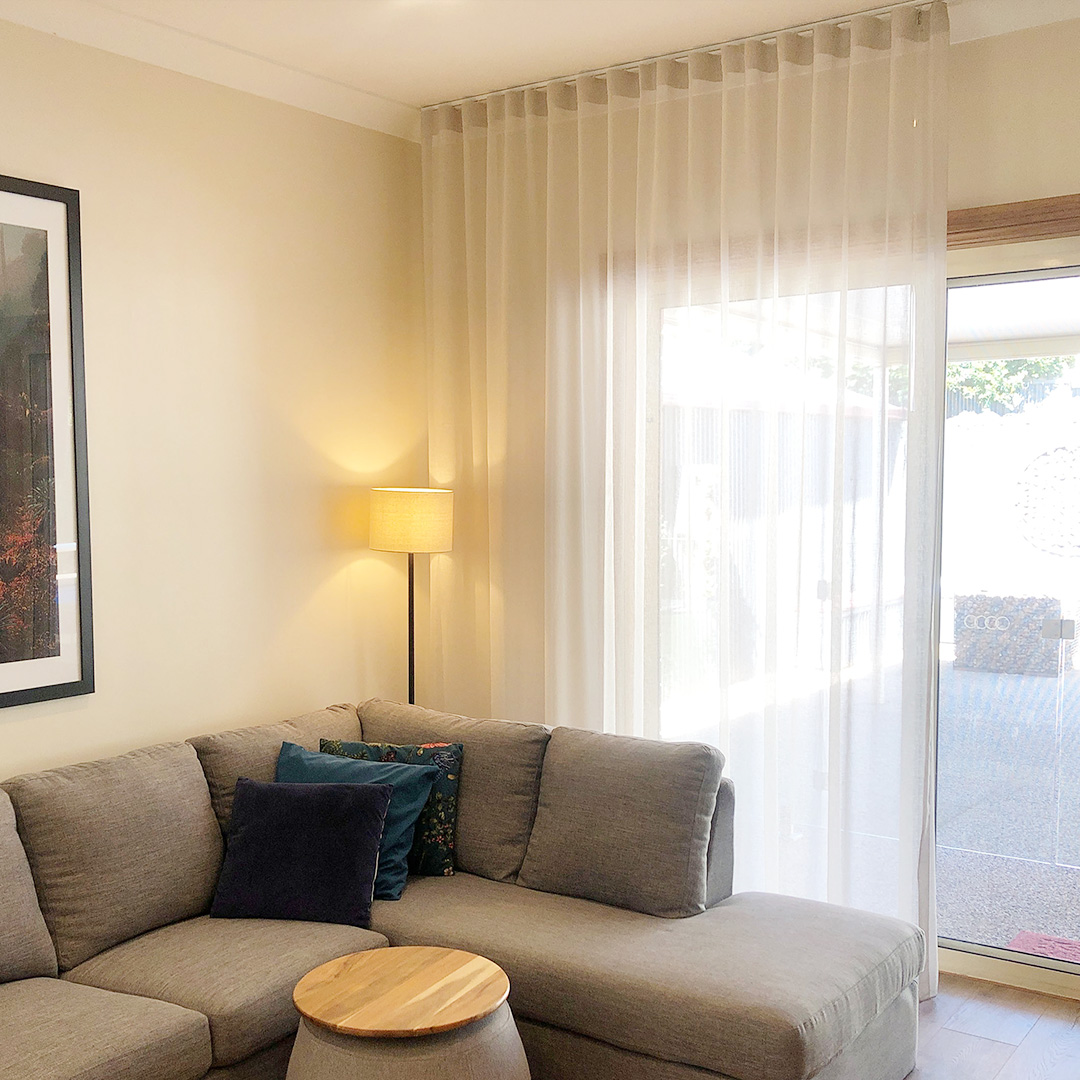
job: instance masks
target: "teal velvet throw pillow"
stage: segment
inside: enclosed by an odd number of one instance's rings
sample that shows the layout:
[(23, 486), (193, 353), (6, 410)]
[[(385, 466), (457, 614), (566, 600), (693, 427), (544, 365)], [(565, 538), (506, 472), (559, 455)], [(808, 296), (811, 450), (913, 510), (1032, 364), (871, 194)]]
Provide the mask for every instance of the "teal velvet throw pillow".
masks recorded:
[(298, 745), (284, 742), (279, 755), (275, 781), (287, 783), (325, 783), (388, 784), (393, 788), (379, 849), (379, 861), (374, 890), (375, 899), (399, 899), (405, 887), (408, 871), (408, 856), (412, 846), (417, 819), (440, 772), (435, 766), (359, 760), (306, 750)]
[(381, 743), (350, 742), (322, 739), (319, 747), (323, 752), (355, 759), (437, 766), (440, 771), (418, 820), (412, 849), (409, 855), (409, 868), (412, 873), (430, 876), (448, 876), (454, 873), (454, 842), (457, 818), (457, 804), (459, 781), (463, 760), (463, 743), (434, 743), (415, 745), (400, 745)]

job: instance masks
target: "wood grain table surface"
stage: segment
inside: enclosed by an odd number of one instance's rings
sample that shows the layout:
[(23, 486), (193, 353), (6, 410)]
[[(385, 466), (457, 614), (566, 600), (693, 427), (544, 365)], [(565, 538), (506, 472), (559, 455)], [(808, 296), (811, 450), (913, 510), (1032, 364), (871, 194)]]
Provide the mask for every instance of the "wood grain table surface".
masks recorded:
[(489, 1015), (501, 1006), (509, 994), (509, 978), (499, 966), (482, 956), (447, 948), (405, 946), (374, 949), (337, 958), (314, 969), (299, 981), (292, 997), (299, 1012), (314, 1023), (346, 1035), (398, 1038), (425, 1035), (461, 1027)]

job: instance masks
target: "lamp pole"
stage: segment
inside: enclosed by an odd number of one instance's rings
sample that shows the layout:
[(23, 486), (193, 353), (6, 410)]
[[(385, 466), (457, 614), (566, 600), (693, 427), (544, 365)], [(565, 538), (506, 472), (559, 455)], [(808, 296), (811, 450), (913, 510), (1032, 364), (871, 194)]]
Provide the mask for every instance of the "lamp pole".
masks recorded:
[(373, 550), (408, 553), (408, 702), (415, 705), (415, 553), (449, 552), (452, 548), (453, 492), (447, 489), (418, 488), (373, 488), (371, 492), (369, 545)]
[(414, 553), (410, 551), (408, 555), (408, 704), (415, 704), (415, 641), (414, 618), (415, 603), (414, 596)]

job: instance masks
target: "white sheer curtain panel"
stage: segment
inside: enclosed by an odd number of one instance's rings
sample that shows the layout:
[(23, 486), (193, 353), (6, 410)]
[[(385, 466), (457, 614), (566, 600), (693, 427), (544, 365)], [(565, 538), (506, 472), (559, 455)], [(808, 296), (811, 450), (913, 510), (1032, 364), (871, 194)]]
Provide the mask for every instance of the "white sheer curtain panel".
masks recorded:
[(423, 115), (431, 482), (457, 491), (455, 552), (433, 559), (430, 656), (422, 701), (460, 711), (715, 743), (737, 785), (736, 887), (779, 890), (917, 919), (933, 940), (933, 732), (945, 307), (947, 7), (935, 2), (432, 108)]

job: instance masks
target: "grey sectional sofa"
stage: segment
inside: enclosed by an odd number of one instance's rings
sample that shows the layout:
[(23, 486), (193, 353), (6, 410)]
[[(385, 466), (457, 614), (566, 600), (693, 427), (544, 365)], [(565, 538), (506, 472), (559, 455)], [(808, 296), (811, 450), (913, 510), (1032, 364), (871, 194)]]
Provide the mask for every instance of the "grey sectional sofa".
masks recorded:
[[(696, 744), (668, 744), (494, 720), (475, 720), (372, 699), (360, 706), (336, 706), (286, 722), (213, 735), (5, 781), (0, 789), (0, 1080), (277, 1080), (284, 1077), (297, 1018), (291, 1004), (291, 988), (304, 972), (335, 955), (391, 944), (439, 944), (476, 951), (497, 960), (511, 976), (511, 1002), (536, 1080), (901, 1080), (914, 1065), (917, 1011), (914, 982), (923, 960), (922, 936), (906, 923), (837, 907), (767, 894), (731, 894), (733, 796), (717, 752)], [(454, 877), (412, 878), (401, 901), (375, 901), (370, 930), (316, 923), (208, 919), (236, 778), (271, 779), (282, 740), (317, 749), (321, 738), (409, 743), (464, 742)]]

